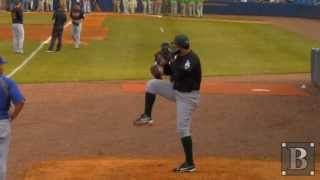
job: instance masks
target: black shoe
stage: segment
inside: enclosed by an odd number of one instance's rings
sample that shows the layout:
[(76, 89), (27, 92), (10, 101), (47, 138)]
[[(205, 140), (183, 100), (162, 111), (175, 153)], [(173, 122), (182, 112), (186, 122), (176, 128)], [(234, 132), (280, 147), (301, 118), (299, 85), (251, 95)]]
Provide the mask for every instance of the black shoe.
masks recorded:
[(195, 172), (196, 170), (195, 164), (194, 166), (193, 164), (191, 165), (187, 163), (183, 163), (183, 164), (178, 167), (179, 168), (174, 169), (174, 172), (182, 172), (180, 173), (187, 172)]
[(145, 125), (149, 125), (149, 126), (153, 124), (153, 122), (152, 118), (144, 114), (142, 114), (139, 118), (134, 121), (134, 125), (139, 126)]

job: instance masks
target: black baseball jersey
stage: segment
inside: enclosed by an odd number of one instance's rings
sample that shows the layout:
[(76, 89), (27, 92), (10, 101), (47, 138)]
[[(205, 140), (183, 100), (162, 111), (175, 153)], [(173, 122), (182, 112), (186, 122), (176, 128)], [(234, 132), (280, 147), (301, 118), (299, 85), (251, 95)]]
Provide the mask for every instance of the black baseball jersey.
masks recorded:
[(174, 89), (179, 91), (182, 92), (190, 92), (196, 90), (200, 90), (201, 83), (202, 77), (202, 73), (200, 60), (197, 54), (196, 54), (192, 51), (190, 51), (187, 55), (183, 56), (177, 55), (173, 61), (169, 64), (164, 67), (164, 74), (170, 76), (171, 80), (174, 84)]
[(11, 12), (12, 22), (14, 24), (23, 24), (23, 12), (21, 8), (19, 8), (15, 7)]
[(54, 28), (57, 29), (63, 29), (65, 24), (67, 20), (66, 14), (64, 10), (61, 10), (59, 9), (55, 11), (53, 16), (52, 19), (54, 22)]
[(73, 8), (70, 13), (70, 16), (72, 20), (73, 25), (79, 25), (81, 20), (84, 19), (84, 14), (82, 10), (77, 8)]

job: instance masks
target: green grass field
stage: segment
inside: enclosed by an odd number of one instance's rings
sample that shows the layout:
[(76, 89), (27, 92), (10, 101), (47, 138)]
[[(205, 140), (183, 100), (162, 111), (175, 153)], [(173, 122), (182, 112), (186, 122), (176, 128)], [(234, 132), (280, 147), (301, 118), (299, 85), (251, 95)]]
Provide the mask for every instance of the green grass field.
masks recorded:
[[(171, 41), (175, 34), (182, 33), (186, 34), (190, 37), (193, 49), (201, 57), (204, 76), (229, 75), (262, 74), (297, 73), (302, 72), (309, 72), (309, 60), (310, 48), (320, 46), (320, 42), (312, 41), (294, 33), (288, 32), (270, 25), (223, 22), (215, 22), (204, 19), (200, 21), (191, 19), (184, 20), (172, 18), (128, 17), (119, 17), (109, 16), (104, 24), (109, 30), (107, 39), (103, 41), (96, 41), (79, 49), (75, 49), (70, 45), (65, 45), (62, 52), (55, 54), (47, 54), (44, 49), (26, 66), (13, 77), (18, 81), (23, 83), (38, 82), (49, 82), (72, 81), (130, 79), (144, 79), (149, 78), (149, 67), (153, 62), (153, 54), (158, 49), (161, 42)], [(0, 54), (10, 61), (7, 70), (7, 74), (24, 59), (38, 44), (36, 43), (26, 42), (26, 54), (22, 56), (11, 54), (11, 42), (0, 42)], [(29, 24), (35, 23), (39, 24), (50, 22), (50, 16), (41, 16), (30, 15), (25, 18)], [(5, 23), (9, 15), (4, 14), (0, 16), (0, 25)], [(165, 33), (160, 33), (160, 27), (164, 27)]]

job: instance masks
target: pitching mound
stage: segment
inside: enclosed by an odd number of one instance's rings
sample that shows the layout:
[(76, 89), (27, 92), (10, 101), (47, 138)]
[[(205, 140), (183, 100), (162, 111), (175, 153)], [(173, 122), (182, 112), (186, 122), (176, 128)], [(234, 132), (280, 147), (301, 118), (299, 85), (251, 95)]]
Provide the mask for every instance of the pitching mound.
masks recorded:
[[(110, 179), (114, 180), (121, 179), (158, 180), (167, 180), (186, 179), (190, 180), (201, 179), (211, 179), (228, 180), (232, 179), (243, 180), (260, 180), (281, 179), (285, 178), (280, 175), (280, 163), (272, 161), (242, 160), (220, 159), (221, 158), (202, 158), (197, 161), (198, 167), (198, 171), (195, 173), (189, 173), (185, 174), (172, 172), (172, 168), (179, 162), (177, 159), (120, 159), (115, 158), (111, 159), (72, 160), (54, 161), (45, 162), (36, 166), (26, 174), (25, 180), (60, 180), (64, 179), (91, 180), (101, 180)], [(286, 177), (286, 179), (315, 179), (315, 177), (309, 177), (305, 178), (297, 177)]]

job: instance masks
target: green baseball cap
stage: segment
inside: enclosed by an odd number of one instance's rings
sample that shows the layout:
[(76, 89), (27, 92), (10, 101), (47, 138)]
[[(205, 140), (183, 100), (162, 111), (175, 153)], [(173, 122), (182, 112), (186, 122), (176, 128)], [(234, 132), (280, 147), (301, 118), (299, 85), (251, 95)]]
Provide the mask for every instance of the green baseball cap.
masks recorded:
[(173, 43), (180, 47), (184, 48), (188, 48), (190, 45), (190, 41), (187, 35), (181, 34), (177, 35), (176, 35), (174, 39)]

